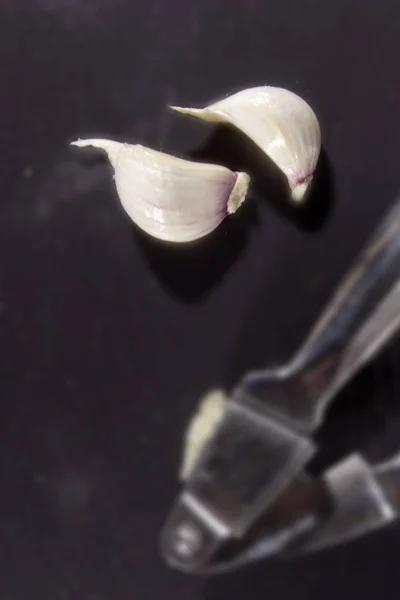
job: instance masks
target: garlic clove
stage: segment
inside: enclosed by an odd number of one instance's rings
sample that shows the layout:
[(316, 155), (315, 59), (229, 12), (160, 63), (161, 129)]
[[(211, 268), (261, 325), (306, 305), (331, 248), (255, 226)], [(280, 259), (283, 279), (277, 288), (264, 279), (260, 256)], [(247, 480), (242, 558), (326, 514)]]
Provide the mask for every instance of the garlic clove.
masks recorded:
[(202, 449), (209, 439), (222, 418), (228, 397), (222, 389), (215, 389), (208, 392), (200, 402), (198, 409), (196, 413), (189, 424), (185, 437), (183, 456), (179, 475), (181, 480), (186, 480), (190, 475), (194, 467), (198, 457)]
[(215, 123), (222, 122), (232, 124), (243, 132), (266, 153), (285, 174), (292, 192), (292, 199), (296, 202), (302, 201), (312, 179), (319, 157), (321, 146), (321, 135), (318, 120), (312, 108), (301, 98), (292, 92), (282, 88), (267, 86), (246, 89), (201, 109), (172, 106), (173, 110)]
[(83, 139), (71, 143), (75, 146), (82, 147), (91, 146), (105, 151), (115, 171), (115, 183), (122, 206), (131, 219), (146, 233), (156, 238), (171, 242), (189, 242), (200, 238), (208, 234), (218, 226), (228, 214), (233, 214), (245, 200), (250, 180), (246, 173), (235, 173), (222, 166), (190, 162), (140, 145), (132, 145), (104, 139)]

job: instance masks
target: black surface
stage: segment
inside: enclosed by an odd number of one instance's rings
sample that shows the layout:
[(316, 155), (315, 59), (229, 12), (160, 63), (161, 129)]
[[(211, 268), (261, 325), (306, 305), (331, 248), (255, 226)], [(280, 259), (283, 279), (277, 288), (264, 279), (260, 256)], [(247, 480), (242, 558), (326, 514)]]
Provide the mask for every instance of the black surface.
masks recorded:
[[(399, 166), (399, 66), (400, 5), (398, 1), (240, 0), (0, 0), (0, 401), (0, 600), (113, 599), (238, 600), (244, 597), (305, 600), (362, 597), (398, 599), (399, 525), (351, 545), (292, 563), (267, 564), (207, 582), (175, 573), (162, 565), (157, 552), (157, 533), (177, 490), (175, 479), (182, 431), (200, 395), (211, 386), (232, 383), (245, 368), (285, 357), (299, 342), (346, 267), (400, 187)], [(204, 148), (213, 153), (233, 146), (224, 133), (164, 111), (165, 104), (200, 105), (231, 91), (263, 83), (291, 88), (311, 102), (321, 119), (325, 152), (325, 180), (314, 218), (298, 218), (263, 192), (207, 242), (187, 252), (163, 250), (134, 233), (118, 205), (107, 163), (68, 149), (67, 142), (79, 136), (96, 134), (139, 142), (181, 155), (204, 154)], [(359, 445), (374, 460), (396, 449), (400, 434), (398, 342), (341, 396), (320, 436), (324, 449), (320, 465)]]

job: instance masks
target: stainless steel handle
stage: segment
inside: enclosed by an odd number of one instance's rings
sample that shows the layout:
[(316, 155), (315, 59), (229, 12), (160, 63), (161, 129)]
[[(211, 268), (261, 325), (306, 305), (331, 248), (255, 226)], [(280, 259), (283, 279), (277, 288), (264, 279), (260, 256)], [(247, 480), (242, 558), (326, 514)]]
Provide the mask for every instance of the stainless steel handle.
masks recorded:
[(314, 551), (351, 540), (387, 525), (397, 519), (400, 511), (400, 454), (396, 455), (386, 462), (376, 465), (371, 465), (360, 454), (352, 454), (324, 473), (323, 478), (332, 500), (331, 515), (315, 529), (309, 540), (294, 549), (293, 554), (300, 554)]
[[(309, 432), (321, 423), (328, 403), (344, 384), (351, 379), (360, 368), (372, 359), (393, 336), (400, 326), (400, 199), (398, 199), (381, 224), (345, 278), (304, 344), (291, 362), (277, 371), (257, 371), (245, 376), (244, 386), (252, 395), (265, 398), (269, 408), (282, 418), (303, 431)], [(281, 385), (276, 388), (277, 375)]]

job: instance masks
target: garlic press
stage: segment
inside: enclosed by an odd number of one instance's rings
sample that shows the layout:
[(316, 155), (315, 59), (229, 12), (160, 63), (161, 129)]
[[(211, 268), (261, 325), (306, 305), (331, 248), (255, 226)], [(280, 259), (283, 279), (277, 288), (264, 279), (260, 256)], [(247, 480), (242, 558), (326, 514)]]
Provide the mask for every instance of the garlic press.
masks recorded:
[(186, 572), (206, 574), (232, 570), (253, 561), (275, 556), (289, 557), (311, 552), (349, 540), (392, 522), (400, 512), (400, 453), (382, 464), (371, 464), (359, 453), (348, 455), (315, 478), (308, 471), (309, 462), (318, 450), (313, 435), (322, 423), (328, 406), (338, 393), (397, 333), (400, 323), (400, 197), (386, 216), (340, 285), (306, 340), (292, 360), (278, 368), (253, 371), (246, 374), (230, 394), (222, 417), (198, 455), (195, 465), (172, 509), (161, 534), (160, 545), (162, 556), (169, 565)]

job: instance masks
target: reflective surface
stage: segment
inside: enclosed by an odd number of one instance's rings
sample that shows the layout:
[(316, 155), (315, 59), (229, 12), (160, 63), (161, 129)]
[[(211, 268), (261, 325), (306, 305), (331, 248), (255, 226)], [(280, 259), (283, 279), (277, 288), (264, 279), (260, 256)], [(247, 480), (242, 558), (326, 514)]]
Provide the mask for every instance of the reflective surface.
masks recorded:
[[(288, 365), (274, 370), (250, 373), (244, 377), (229, 400), (224, 415), (213, 436), (205, 445), (162, 535), (162, 551), (166, 561), (183, 569), (204, 571), (232, 567), (245, 558), (232, 556), (233, 564), (221, 563), (213, 554), (225, 544), (227, 538), (246, 538), (249, 529), (261, 514), (267, 515), (308, 462), (315, 449), (308, 437), (322, 421), (328, 403), (342, 386), (396, 334), (400, 324), (400, 202), (399, 196), (355, 263), (343, 280), (303, 346)], [(382, 481), (376, 478), (371, 467), (357, 456), (343, 461), (324, 476), (329, 498), (324, 519), (319, 519), (317, 501), (310, 495), (309, 509), (311, 541), (299, 542), (298, 554), (351, 539), (384, 525), (397, 517), (397, 499), (392, 506), (386, 496), (385, 482), (393, 489), (396, 483), (397, 463), (392, 460)], [(251, 560), (281, 553), (292, 543), (297, 544), (299, 535), (298, 524), (302, 519), (296, 507), (296, 488), (293, 489), (292, 511), (277, 541), (267, 533), (260, 533), (261, 544), (250, 550)], [(178, 536), (173, 531), (190, 521), (190, 512), (198, 517), (195, 529), (197, 533), (196, 552), (182, 555)], [(224, 527), (224, 534), (209, 534), (217, 528)], [(191, 497), (190, 504), (184, 501), (185, 497)]]

